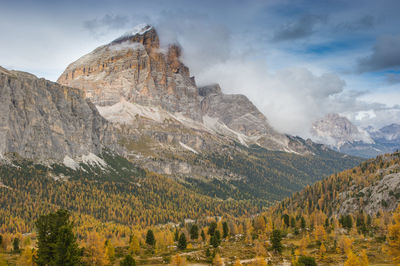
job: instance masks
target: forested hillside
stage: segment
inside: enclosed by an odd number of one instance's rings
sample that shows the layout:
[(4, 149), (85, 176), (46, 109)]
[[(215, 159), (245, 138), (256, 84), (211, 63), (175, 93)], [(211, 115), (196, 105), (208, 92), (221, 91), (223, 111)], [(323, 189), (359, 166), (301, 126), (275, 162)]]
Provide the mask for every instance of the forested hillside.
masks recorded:
[(171, 179), (136, 167), (123, 158), (104, 153), (103, 157), (107, 163), (107, 168), (97, 165), (88, 165), (82, 164), (81, 170), (75, 171), (62, 165), (54, 165), (47, 167), (24, 160), (15, 160), (12, 165), (3, 165), (0, 169), (1, 182), (0, 193), (0, 232), (17, 232), (26, 233), (32, 230), (34, 220), (41, 215), (60, 208), (67, 209), (79, 215), (88, 215), (103, 222), (114, 222), (118, 224), (133, 226), (144, 226), (160, 224), (171, 222), (178, 223), (186, 218), (195, 219), (212, 215), (221, 215), (229, 213), (239, 216), (260, 211), (262, 207), (249, 200), (228, 200), (224, 201), (194, 192)]
[[(276, 212), (299, 212), (311, 214), (316, 211), (322, 211), (329, 217), (347, 214), (354, 214), (354, 212), (363, 212), (370, 215), (375, 215), (381, 211), (393, 211), (400, 200), (400, 152), (387, 155), (382, 155), (364, 162), (357, 167), (335, 174), (313, 185), (307, 187), (300, 192), (296, 193), (291, 197), (282, 201), (276, 209)], [(350, 204), (354, 206), (350, 208)]]
[[(33, 221), (40, 215), (59, 208), (64, 208), (79, 214), (89, 215), (103, 222), (114, 222), (125, 225), (146, 226), (171, 222), (178, 223), (185, 219), (196, 219), (213, 215), (221, 216), (227, 213), (234, 216), (251, 215), (263, 211), (275, 201), (280, 199), (323, 177), (338, 168), (346, 167), (346, 164), (339, 166), (335, 158), (336, 153), (332, 151), (332, 159), (314, 156), (301, 156), (280, 152), (273, 152), (257, 147), (247, 148), (240, 146), (248, 152), (246, 153), (232, 151), (227, 157), (216, 153), (202, 155), (200, 162), (208, 161), (207, 166), (231, 171), (248, 178), (228, 180), (210, 179), (192, 179), (180, 180), (147, 171), (134, 165), (122, 157), (106, 152), (102, 154), (105, 164), (92, 163), (88, 164), (82, 163), (78, 169), (72, 169), (62, 164), (54, 164), (49, 167), (15, 156), (11, 163), (3, 164), (0, 168), (0, 204), (1, 208), (0, 227), (2, 232), (30, 232)], [(196, 164), (198, 157), (188, 156), (189, 163)], [(351, 158), (346, 163), (350, 166), (358, 160)]]

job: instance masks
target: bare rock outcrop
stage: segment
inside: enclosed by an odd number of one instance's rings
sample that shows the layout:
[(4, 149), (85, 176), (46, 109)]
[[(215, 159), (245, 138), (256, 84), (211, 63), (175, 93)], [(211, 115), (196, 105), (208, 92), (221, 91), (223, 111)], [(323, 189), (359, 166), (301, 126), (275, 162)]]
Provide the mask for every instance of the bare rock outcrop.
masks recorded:
[(96, 108), (89, 100), (85, 99), (83, 90), (70, 88), (44, 79), (39, 79), (33, 75), (24, 72), (10, 71), (0, 67), (0, 156), (3, 157), (10, 153), (15, 153), (23, 157), (43, 161), (61, 161), (67, 156), (73, 158), (89, 154), (98, 154), (102, 152), (106, 143), (114, 145), (112, 130), (109, 129), (109, 124), (98, 112)]

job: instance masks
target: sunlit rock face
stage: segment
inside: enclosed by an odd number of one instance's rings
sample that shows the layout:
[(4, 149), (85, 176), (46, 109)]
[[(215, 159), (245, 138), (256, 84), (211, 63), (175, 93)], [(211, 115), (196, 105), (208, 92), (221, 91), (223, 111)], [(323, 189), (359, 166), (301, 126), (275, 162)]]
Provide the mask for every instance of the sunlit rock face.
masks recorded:
[(164, 51), (160, 49), (160, 42), (156, 30), (147, 24), (137, 28), (132, 32), (126, 34), (106, 45), (99, 47), (92, 52), (82, 57), (75, 62), (70, 64), (58, 80), (59, 83), (84, 90), (88, 98), (92, 100), (94, 104), (102, 106), (116, 104), (123, 98), (127, 101), (146, 106), (156, 106), (171, 112), (178, 112), (197, 121), (201, 121), (202, 117), (198, 92), (194, 79), (190, 77), (189, 69), (179, 60), (181, 53), (180, 47), (176, 45), (171, 45)]

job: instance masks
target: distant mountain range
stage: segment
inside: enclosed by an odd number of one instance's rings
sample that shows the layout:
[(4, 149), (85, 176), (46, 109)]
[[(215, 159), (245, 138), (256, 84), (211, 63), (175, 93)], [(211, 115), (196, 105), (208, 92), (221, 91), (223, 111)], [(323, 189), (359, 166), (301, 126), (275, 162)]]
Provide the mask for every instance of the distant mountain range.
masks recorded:
[(400, 149), (400, 124), (394, 124), (388, 125), (379, 129), (375, 129), (371, 126), (364, 129), (358, 127), (353, 124), (345, 117), (338, 114), (328, 114), (323, 118), (313, 123), (311, 131), (313, 136), (313, 140), (319, 143), (325, 144), (336, 150), (350, 155), (368, 158), (374, 157), (380, 154), (391, 153), (399, 149)]

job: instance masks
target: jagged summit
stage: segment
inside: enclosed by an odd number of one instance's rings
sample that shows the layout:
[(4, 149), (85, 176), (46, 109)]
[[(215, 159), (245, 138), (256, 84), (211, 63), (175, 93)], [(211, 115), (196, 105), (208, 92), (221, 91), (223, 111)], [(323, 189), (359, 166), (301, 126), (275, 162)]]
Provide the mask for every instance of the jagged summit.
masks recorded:
[(151, 30), (155, 30), (154, 29), (151, 25), (143, 23), (141, 24), (139, 24), (136, 26), (131, 30), (125, 33), (113, 41), (114, 42), (121, 41), (119, 40), (124, 39), (135, 36), (136, 35), (142, 35)]
[(109, 43), (107, 46), (110, 46), (122, 44), (137, 43), (143, 45), (146, 49), (146, 50), (150, 52), (150, 49), (160, 49), (160, 43), (157, 31), (153, 26), (146, 24), (139, 24), (130, 31), (127, 32), (121, 36)]

